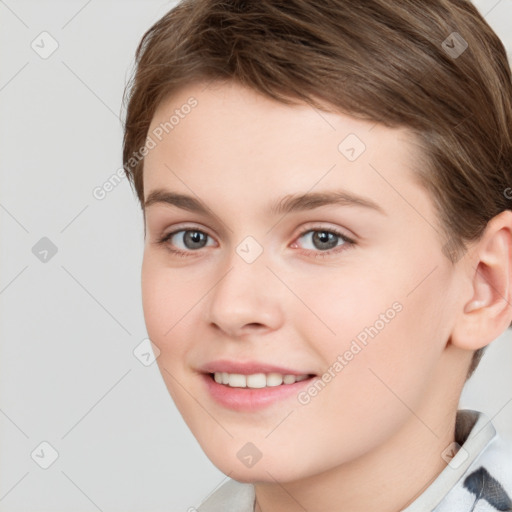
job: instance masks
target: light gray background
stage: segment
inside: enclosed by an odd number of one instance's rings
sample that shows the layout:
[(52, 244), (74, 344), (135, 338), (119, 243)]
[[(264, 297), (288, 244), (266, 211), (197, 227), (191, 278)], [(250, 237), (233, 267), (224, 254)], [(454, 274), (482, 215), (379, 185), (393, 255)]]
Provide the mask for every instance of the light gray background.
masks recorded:
[[(223, 475), (211, 464), (189, 432), (171, 400), (155, 364), (144, 366), (132, 352), (146, 337), (140, 294), (140, 269), (143, 246), (142, 217), (133, 192), (125, 179), (102, 200), (95, 199), (91, 191), (106, 182), (121, 166), (121, 98), (137, 44), (145, 30), (175, 3), (151, 0), (36, 1), (0, 0), (0, 224), (2, 239), (0, 246), (0, 342), (0, 511), (104, 511), (189, 511), (225, 479)], [(492, 345), (473, 379), (467, 385), (460, 406), (485, 411), (505, 437), (512, 439), (512, 334), (508, 331)], [(482, 0), (475, 3), (503, 40), (510, 54), (512, 47), (512, 0)], [(45, 236), (57, 247), (57, 254), (42, 263), (31, 250)], [(50, 451), (38, 445), (46, 440), (60, 455), (48, 469), (42, 469), (30, 455), (43, 464)], [(59, 45), (55, 52), (45, 60), (30, 46), (34, 40), (39, 52), (50, 50), (52, 41), (42, 33), (46, 30)]]

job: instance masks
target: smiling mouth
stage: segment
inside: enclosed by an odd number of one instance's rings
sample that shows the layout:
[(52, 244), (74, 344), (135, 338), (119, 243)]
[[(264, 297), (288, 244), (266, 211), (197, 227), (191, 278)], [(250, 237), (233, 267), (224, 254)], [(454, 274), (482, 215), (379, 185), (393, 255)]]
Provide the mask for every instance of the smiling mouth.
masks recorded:
[(208, 375), (218, 384), (224, 385), (228, 387), (237, 388), (259, 389), (291, 385), (316, 376), (311, 374), (296, 375), (275, 373), (276, 372), (266, 373), (242, 374), (223, 372), (215, 372)]

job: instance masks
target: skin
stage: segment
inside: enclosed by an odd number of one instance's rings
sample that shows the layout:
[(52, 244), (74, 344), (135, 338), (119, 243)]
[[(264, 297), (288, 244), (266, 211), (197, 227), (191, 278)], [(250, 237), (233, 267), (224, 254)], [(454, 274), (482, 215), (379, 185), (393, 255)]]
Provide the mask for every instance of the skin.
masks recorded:
[[(211, 214), (205, 215), (160, 202), (144, 208), (146, 233), (142, 273), (143, 310), (149, 337), (161, 352), (157, 362), (170, 394), (206, 454), (220, 470), (236, 480), (256, 484), (256, 511), (398, 511), (412, 502), (447, 465), (440, 454), (452, 441), (458, 401), (473, 351), (493, 341), (511, 321), (510, 294), (511, 212), (504, 212), (490, 222), (483, 236), (453, 265), (441, 252), (444, 241), (431, 198), (415, 179), (414, 166), (419, 160), (419, 149), (408, 130), (393, 129), (332, 112), (320, 112), (305, 104), (290, 106), (273, 101), (239, 85), (228, 83), (190, 84), (159, 104), (148, 133), (194, 96), (199, 104), (144, 157), (144, 198), (160, 187), (202, 200)], [(256, 412), (236, 412), (215, 403), (206, 392), (197, 368), (213, 359), (255, 360), (285, 366), (321, 376), (350, 346), (352, 340), (398, 301), (403, 309), (305, 406), (294, 396)], [(283, 215), (272, 215), (269, 205), (287, 194), (343, 190), (375, 202), (383, 212), (358, 205), (327, 205)], [(208, 234), (206, 247), (184, 246), (183, 231), (163, 244), (157, 240), (181, 228)], [(330, 255), (312, 239), (312, 229), (322, 232), (335, 229), (356, 242), (352, 245), (335, 236)], [(348, 134), (355, 134), (367, 149), (352, 163), (337, 148)], [(237, 254), (236, 247), (249, 235), (263, 247), (263, 253), (250, 265)], [(263, 457), (249, 469), (236, 456), (247, 442), (254, 443)], [(170, 249), (189, 251), (178, 257)]]

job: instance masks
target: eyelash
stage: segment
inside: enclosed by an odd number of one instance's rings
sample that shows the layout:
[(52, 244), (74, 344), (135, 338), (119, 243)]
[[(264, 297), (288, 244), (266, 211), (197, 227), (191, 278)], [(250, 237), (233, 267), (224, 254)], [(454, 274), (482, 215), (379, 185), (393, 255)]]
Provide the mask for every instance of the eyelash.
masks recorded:
[[(313, 251), (315, 258), (323, 258), (335, 255), (356, 245), (356, 242), (339, 231), (332, 228), (328, 229), (320, 228), (309, 228), (302, 231), (296, 238), (298, 240), (306, 234), (312, 232), (324, 232), (333, 234), (340, 238), (344, 242), (342, 245), (326, 251), (297, 249), (303, 254), (309, 255)], [(190, 257), (195, 252), (199, 252), (199, 250), (182, 251), (171, 248), (168, 242), (175, 234), (182, 232), (194, 231), (199, 232), (211, 238), (208, 234), (200, 229), (192, 228), (182, 228), (171, 232), (158, 239), (156, 243), (159, 245), (165, 245), (167, 249), (174, 255), (181, 257)]]

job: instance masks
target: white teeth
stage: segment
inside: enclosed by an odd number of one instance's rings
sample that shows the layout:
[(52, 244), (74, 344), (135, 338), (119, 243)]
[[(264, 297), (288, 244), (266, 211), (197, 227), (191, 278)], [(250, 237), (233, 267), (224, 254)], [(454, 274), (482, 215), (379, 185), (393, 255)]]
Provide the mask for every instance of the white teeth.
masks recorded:
[(284, 384), (293, 384), (296, 380), (294, 375), (284, 375), (284, 376), (283, 380)]
[(292, 384), (307, 379), (309, 375), (300, 375), (298, 376), (289, 374), (285, 375), (277, 373), (268, 373), (270, 374), (258, 373), (249, 375), (237, 374), (232, 374), (225, 372), (214, 372), (214, 379), (216, 383), (227, 385), (230, 387), (251, 388), (255, 389), (267, 387), (275, 387), (284, 384)]
[(275, 373), (271, 373), (266, 376), (266, 386), (272, 387), (281, 385), (283, 382), (283, 377), (281, 374)]
[(239, 374), (229, 374), (229, 380), (228, 385), (231, 387), (246, 387), (246, 385), (247, 379), (245, 375)]
[(262, 388), (266, 387), (266, 378), (265, 374), (261, 373), (257, 374), (248, 375), (246, 379), (246, 386), (252, 388)]

